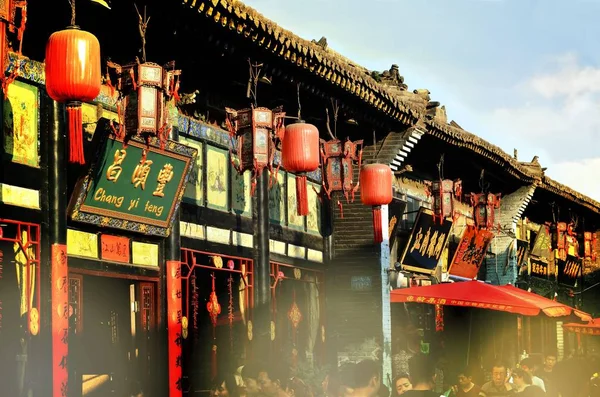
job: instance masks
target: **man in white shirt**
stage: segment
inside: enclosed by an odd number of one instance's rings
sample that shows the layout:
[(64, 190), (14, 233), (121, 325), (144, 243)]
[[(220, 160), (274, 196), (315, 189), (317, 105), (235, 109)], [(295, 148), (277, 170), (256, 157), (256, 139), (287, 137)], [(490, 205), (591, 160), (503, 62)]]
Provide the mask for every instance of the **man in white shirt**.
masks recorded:
[(531, 376), (532, 380), (532, 385), (541, 388), (545, 393), (546, 391), (544, 381), (540, 378), (534, 375), (534, 363), (532, 359), (530, 358), (525, 358), (520, 362), (519, 367), (529, 374)]

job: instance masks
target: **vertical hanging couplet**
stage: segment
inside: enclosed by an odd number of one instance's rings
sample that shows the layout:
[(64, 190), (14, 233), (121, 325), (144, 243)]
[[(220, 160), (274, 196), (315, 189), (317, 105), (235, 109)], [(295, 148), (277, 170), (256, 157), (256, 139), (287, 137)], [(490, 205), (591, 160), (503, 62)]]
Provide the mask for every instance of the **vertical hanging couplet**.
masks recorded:
[(182, 397), (182, 326), (181, 322), (182, 314), (182, 303), (181, 298), (182, 294), (181, 271), (181, 261), (168, 260), (166, 264), (167, 280), (166, 284), (167, 302), (167, 329), (168, 335), (169, 385), (169, 397)]
[(81, 106), (81, 102), (88, 102), (93, 100), (99, 95), (101, 87), (100, 46), (98, 39), (91, 33), (81, 30), (76, 26), (71, 26), (66, 29), (53, 33), (46, 44), (45, 72), (46, 76), (46, 87), (49, 97), (58, 102), (67, 102), (69, 137), (69, 162), (79, 164), (84, 164)]
[(51, 291), (52, 307), (52, 347), (53, 397), (59, 397), (67, 396), (68, 388), (68, 343), (69, 321), (68, 284), (68, 270), (66, 245), (62, 244), (53, 244), (51, 250), (51, 273), (52, 287)]
[(361, 202), (365, 205), (373, 206), (374, 241), (379, 244), (383, 241), (382, 226), (381, 206), (389, 204), (393, 198), (393, 174), (389, 166), (382, 164), (370, 164), (362, 167), (360, 173)]
[(282, 162), (285, 169), (290, 172), (297, 173), (296, 184), (297, 212), (299, 216), (304, 216), (308, 215), (307, 183), (306, 172), (312, 172), (318, 169), (320, 157), (319, 144), (319, 131), (315, 126), (299, 121), (286, 127), (284, 138), (282, 144)]

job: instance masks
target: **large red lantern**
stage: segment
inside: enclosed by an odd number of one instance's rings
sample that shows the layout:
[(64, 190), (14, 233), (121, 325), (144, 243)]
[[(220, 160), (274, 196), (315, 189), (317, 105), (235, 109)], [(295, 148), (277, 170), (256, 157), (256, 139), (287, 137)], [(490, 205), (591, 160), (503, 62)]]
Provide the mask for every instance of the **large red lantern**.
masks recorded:
[(98, 39), (91, 33), (81, 30), (76, 26), (71, 26), (66, 29), (53, 33), (48, 40), (46, 47), (45, 69), (46, 77), (46, 87), (49, 97), (59, 102), (65, 102), (68, 116), (69, 140), (70, 146), (69, 161), (73, 163), (84, 164), (81, 103), (91, 101), (99, 95), (101, 86), (100, 45)]
[(300, 121), (287, 126), (282, 144), (282, 163), (284, 168), (290, 172), (297, 173), (296, 180), (297, 212), (299, 216), (304, 216), (308, 215), (307, 183), (306, 173), (318, 170), (320, 157), (319, 146), (319, 130), (314, 126)]
[(370, 164), (362, 167), (360, 172), (360, 176), (359, 180), (361, 192), (361, 200), (363, 204), (373, 206), (373, 215), (374, 239), (377, 244), (383, 242), (382, 227), (382, 221), (381, 206), (389, 204), (393, 198), (393, 173), (388, 165), (380, 164)]

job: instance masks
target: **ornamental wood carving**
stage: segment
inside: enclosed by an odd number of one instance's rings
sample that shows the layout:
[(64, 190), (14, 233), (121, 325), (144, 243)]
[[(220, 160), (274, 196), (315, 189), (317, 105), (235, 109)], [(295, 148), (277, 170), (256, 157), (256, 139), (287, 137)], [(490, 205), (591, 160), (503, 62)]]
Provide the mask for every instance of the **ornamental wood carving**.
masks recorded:
[(237, 161), (231, 156), (232, 163), (237, 172), (243, 174), (246, 170), (251, 170), (251, 195), (254, 195), (257, 179), (266, 167), (270, 171), (270, 183), (277, 174), (279, 168), (273, 165), (277, 142), (282, 141), (285, 133), (284, 121), (286, 113), (279, 109), (271, 110), (263, 107), (238, 110), (226, 108), (226, 124), (234, 145), (230, 151), (235, 151)]
[(348, 139), (343, 143), (337, 139), (328, 141), (322, 140), (320, 142), (322, 175), (323, 175), (323, 188), (327, 197), (331, 200), (331, 193), (337, 191), (342, 191), (347, 202), (353, 202), (355, 194), (359, 187), (358, 183), (353, 180), (354, 168), (356, 163), (360, 170), (362, 163), (363, 140), (359, 140), (353, 142)]

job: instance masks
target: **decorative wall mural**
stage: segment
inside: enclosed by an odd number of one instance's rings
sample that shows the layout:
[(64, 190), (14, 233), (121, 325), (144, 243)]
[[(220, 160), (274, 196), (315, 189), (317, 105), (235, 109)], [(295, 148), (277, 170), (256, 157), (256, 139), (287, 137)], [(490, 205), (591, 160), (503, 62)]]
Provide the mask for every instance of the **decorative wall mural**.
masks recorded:
[(251, 171), (246, 171), (241, 175), (234, 169), (233, 165), (230, 166), (231, 172), (232, 205), (233, 212), (238, 215), (248, 216), (248, 217), (252, 216), (251, 187)]
[(228, 209), (228, 173), (230, 168), (227, 151), (208, 145), (207, 148), (207, 205), (211, 208), (227, 211)]
[(307, 185), (307, 192), (309, 213), (306, 218), (307, 222), (307, 230), (309, 233), (320, 234), (321, 212), (321, 203), (318, 197), (317, 193), (321, 187), (315, 183), (309, 182)]
[(285, 201), (286, 194), (285, 183), (286, 181), (285, 172), (279, 170), (276, 180), (274, 180), (269, 191), (269, 215), (271, 223), (274, 223), (280, 225), (285, 225), (286, 218), (285, 217), (286, 199)]
[(39, 92), (37, 87), (23, 83), (18, 80), (8, 86), (7, 98), (4, 103), (3, 119), (4, 145), (5, 154), (9, 160), (18, 163), (33, 167), (39, 167), (38, 145), (39, 107)]
[(198, 155), (189, 175), (183, 199), (182, 201), (201, 206), (203, 205), (204, 195), (203, 184), (204, 158), (203, 143), (190, 138), (180, 137), (180, 142), (190, 147), (197, 149)]
[[(287, 187), (288, 191), (287, 198), (287, 206), (288, 210), (287, 215), (288, 226), (295, 229), (300, 230), (304, 230), (304, 223), (305, 217), (298, 215), (297, 207), (296, 186), (296, 179), (294, 174), (287, 173)], [(314, 211), (312, 207), (311, 208), (309, 204), (309, 213)]]

